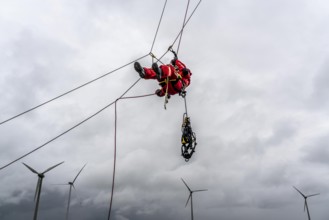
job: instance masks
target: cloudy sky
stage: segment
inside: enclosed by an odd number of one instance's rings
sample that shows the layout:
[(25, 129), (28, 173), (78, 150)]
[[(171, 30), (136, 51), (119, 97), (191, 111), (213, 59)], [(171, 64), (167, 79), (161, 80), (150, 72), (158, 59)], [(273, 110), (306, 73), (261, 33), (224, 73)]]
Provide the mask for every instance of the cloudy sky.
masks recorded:
[[(171, 98), (166, 111), (163, 107), (163, 99), (153, 96), (136, 99), (120, 100), (117, 104), (117, 171), (111, 219), (117, 220), (190, 219), (189, 207), (185, 208), (188, 192), (180, 178), (184, 178), (192, 189), (208, 189), (208, 192), (195, 193), (193, 198), (195, 219), (212, 220), (247, 220), (308, 219), (303, 210), (303, 199), (291, 186), (297, 186), (304, 194), (322, 193), (308, 200), (312, 219), (323, 220), (329, 217), (329, 148), (329, 100), (329, 42), (329, 3), (324, 0), (233, 0), (227, 1), (203, 0), (186, 27), (178, 55), (193, 72), (192, 83), (188, 90), (187, 103), (193, 129), (197, 135), (197, 151), (187, 164), (180, 155), (180, 130), (184, 108), (183, 98), (177, 96)], [(11, 0), (0, 2), (0, 122), (150, 53), (164, 1), (141, 0), (137, 1), (102, 0), (40, 1)], [(0, 220), (32, 219), (34, 207), (33, 200), (37, 176), (23, 166), (22, 161), (40, 172), (62, 161), (66, 162), (45, 175), (39, 213), (40, 219), (51, 220), (64, 219), (68, 195), (68, 186), (56, 185), (72, 181), (83, 165), (87, 165), (77, 180), (73, 191), (70, 215), (72, 219), (91, 220), (106, 219), (111, 195), (114, 139), (114, 105), (95, 117), (30, 155), (0, 171)], [(67, 130), (115, 100), (139, 78), (132, 65), (129, 65), (91, 84), (0, 126), (0, 166), (2, 167)], [(175, 1), (169, 0), (152, 53), (160, 57), (174, 40), (182, 25), (187, 1)], [(159, 87), (155, 81), (140, 80), (126, 96), (151, 94)], [(145, 66), (150, 66), (153, 60), (148, 56), (139, 61)], [(190, 11), (197, 5), (197, 0), (191, 0)], [(172, 57), (168, 54), (161, 60), (168, 63)]]

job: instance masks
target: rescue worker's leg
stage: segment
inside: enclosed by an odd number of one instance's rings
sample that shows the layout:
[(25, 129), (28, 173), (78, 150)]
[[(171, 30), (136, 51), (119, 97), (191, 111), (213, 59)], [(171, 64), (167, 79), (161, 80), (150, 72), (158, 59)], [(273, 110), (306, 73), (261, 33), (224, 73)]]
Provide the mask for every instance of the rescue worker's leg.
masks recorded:
[(163, 74), (161, 68), (158, 67), (157, 63), (153, 63), (152, 66), (153, 71), (156, 73), (156, 78), (157, 76), (158, 81), (162, 81), (161, 80)]
[(156, 73), (152, 70), (154, 69), (142, 67), (139, 62), (135, 62), (134, 65), (134, 69), (135, 67), (136, 72), (138, 72), (141, 78), (148, 79), (156, 79)]
[(145, 73), (142, 67), (139, 62), (135, 62), (134, 64), (134, 68), (139, 74), (141, 78), (144, 78), (145, 77)]
[(143, 69), (145, 74), (145, 77), (143, 78), (148, 79), (156, 79), (156, 73), (152, 70), (154, 69), (144, 67)]

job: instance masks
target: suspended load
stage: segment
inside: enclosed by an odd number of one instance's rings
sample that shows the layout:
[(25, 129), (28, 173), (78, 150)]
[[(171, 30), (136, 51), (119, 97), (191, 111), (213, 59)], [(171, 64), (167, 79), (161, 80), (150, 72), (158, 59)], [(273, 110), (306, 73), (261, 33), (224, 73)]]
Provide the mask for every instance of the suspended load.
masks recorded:
[(189, 160), (192, 156), (195, 151), (196, 145), (197, 145), (196, 140), (196, 136), (192, 129), (190, 121), (190, 118), (186, 115), (188, 114), (184, 113), (183, 118), (182, 128), (182, 132), (181, 143), (182, 143), (181, 150), (182, 155), (187, 163)]

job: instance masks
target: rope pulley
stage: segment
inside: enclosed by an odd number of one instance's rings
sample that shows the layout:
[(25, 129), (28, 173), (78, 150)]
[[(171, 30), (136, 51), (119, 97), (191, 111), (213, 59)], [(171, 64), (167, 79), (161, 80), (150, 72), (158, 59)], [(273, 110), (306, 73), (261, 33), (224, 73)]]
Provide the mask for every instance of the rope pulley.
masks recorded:
[(187, 113), (184, 113), (183, 116), (182, 131), (181, 144), (182, 142), (181, 151), (182, 155), (185, 159), (185, 160), (187, 163), (192, 156), (195, 151), (196, 145), (197, 145), (196, 140), (196, 136), (192, 129), (190, 121), (190, 119), (187, 115)]

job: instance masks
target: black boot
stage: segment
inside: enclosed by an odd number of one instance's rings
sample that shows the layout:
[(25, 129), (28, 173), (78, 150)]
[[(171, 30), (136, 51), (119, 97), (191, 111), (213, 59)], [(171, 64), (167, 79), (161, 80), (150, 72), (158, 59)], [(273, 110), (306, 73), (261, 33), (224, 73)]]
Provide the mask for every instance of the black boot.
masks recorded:
[(152, 69), (155, 71), (158, 81), (160, 81), (162, 77), (162, 70), (158, 67), (157, 63), (153, 63), (152, 65)]
[(142, 67), (139, 62), (135, 62), (134, 64), (134, 68), (139, 74), (141, 78), (144, 78), (145, 77), (145, 73), (143, 68)]

